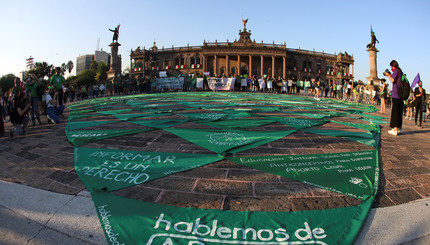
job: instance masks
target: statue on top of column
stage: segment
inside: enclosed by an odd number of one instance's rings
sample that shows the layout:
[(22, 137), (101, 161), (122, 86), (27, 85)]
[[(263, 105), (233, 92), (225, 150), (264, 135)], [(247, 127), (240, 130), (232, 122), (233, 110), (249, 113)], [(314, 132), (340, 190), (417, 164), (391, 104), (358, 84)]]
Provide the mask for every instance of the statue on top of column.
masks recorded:
[(376, 48), (375, 46), (377, 41), (379, 43), (378, 39), (377, 39), (375, 34), (371, 26), (371, 44), (370, 42), (367, 46), (367, 48)]
[(109, 29), (112, 33), (113, 31), (113, 42), (116, 42), (114, 41), (118, 42), (119, 31), (120, 25), (119, 23), (116, 28), (115, 26), (115, 29), (113, 30)]
[(244, 31), (246, 31), (246, 24), (248, 20), (249, 19), (243, 20), (242, 18), (242, 20), (244, 24)]

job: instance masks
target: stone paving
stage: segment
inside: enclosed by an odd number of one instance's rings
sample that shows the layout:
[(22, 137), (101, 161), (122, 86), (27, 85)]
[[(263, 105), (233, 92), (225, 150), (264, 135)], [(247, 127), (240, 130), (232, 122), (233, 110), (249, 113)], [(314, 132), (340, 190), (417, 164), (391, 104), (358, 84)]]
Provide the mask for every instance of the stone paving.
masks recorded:
[[(358, 205), (360, 200), (331, 192), (264, 172), (235, 164), (227, 160), (223, 160), (192, 170), (175, 174), (139, 185), (115, 191), (118, 195), (144, 201), (178, 206), (229, 210), (274, 211), (291, 211), (324, 209)], [(47, 118), (43, 117), (43, 125), (28, 127), (25, 135), (12, 138), (4, 137), (0, 138), (0, 179), (55, 192), (75, 195), (86, 189), (74, 171), (73, 152), (73, 145), (68, 142), (64, 131), (69, 110), (66, 109), (64, 122), (55, 125), (47, 124)], [(423, 123), (423, 128), (414, 127), (414, 121), (404, 120), (403, 134), (396, 137), (387, 133), (389, 128), (388, 124), (382, 124), (380, 150), (380, 188), (374, 207), (386, 207), (405, 203), (430, 196), (430, 144), (427, 143), (430, 138), (430, 122)], [(281, 154), (314, 154), (364, 150), (371, 150), (369, 146), (345, 139), (318, 135), (302, 132), (297, 132), (279, 140), (268, 143), (252, 149), (235, 154), (235, 156), (255, 156)], [(153, 151), (188, 153), (213, 153), (205, 149), (167, 132), (158, 130), (96, 141), (83, 145), (87, 147), (141, 151)], [(261, 127), (261, 130), (285, 130), (287, 126), (280, 124), (271, 124)], [(328, 122), (323, 128), (346, 130), (348, 127)], [(180, 126), (186, 128), (207, 127), (190, 122)], [(106, 129), (112, 126), (108, 124), (96, 127)], [(9, 121), (6, 125), (7, 132), (12, 126)], [(376, 111), (373, 115), (384, 116)], [(386, 116), (391, 115), (388, 108)]]

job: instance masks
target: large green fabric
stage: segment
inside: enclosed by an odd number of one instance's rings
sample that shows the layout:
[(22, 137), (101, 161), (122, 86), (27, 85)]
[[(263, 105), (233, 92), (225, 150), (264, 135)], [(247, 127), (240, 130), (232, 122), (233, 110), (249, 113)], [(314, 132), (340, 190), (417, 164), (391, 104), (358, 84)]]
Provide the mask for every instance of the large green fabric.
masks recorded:
[(378, 157), (376, 150), (367, 151), (323, 154), (270, 156), (258, 157), (229, 157), (228, 159), (236, 163), (267, 172), (306, 183), (331, 191), (337, 192), (342, 194), (361, 199), (365, 199), (368, 196), (374, 195), (378, 184), (379, 168), (377, 163)]
[(97, 126), (105, 124), (114, 123), (118, 121), (71, 121), (70, 123), (69, 121), (66, 127), (66, 130), (72, 130), (81, 129), (81, 128)]
[(75, 165), (75, 169), (79, 177), (87, 188), (91, 191), (98, 190), (106, 190), (111, 191), (139, 184), (152, 180), (205, 165), (222, 159), (222, 157), (217, 155), (176, 153), (153, 152), (129, 151), (106, 149), (90, 148), (75, 147), (74, 153)]
[(353, 244), (355, 238), (359, 232), (370, 209), (373, 201), (373, 197), (367, 198), (361, 205), (349, 207), (323, 210), (290, 212), (263, 212), (241, 211), (227, 211), (176, 207), (145, 202), (124, 198), (105, 192), (95, 191), (91, 193), (105, 235), (110, 244), (149, 244), (153, 245), (200, 244), (255, 244), (337, 244), (342, 245)]
[(256, 147), (282, 138), (296, 131), (297, 130), (274, 131), (276, 132), (264, 131), (244, 131), (229, 129), (231, 130), (206, 130), (190, 129), (168, 128), (163, 129), (195, 144), (222, 155), (229, 153), (235, 153)]
[(170, 127), (187, 122), (190, 119), (156, 119), (148, 120), (150, 119), (147, 119), (143, 120), (133, 120), (128, 122), (132, 123), (149, 127), (156, 128), (166, 128)]
[(221, 128), (219, 129), (232, 128), (243, 129), (256, 127), (268, 124), (275, 122), (274, 121), (270, 119), (232, 119), (228, 120), (221, 120), (213, 122), (209, 121), (204, 121), (199, 123), (204, 124), (212, 127)]
[(121, 114), (114, 114), (113, 116), (121, 120), (127, 121), (134, 120), (141, 118), (145, 118), (156, 117), (167, 116), (172, 114), (170, 113), (154, 114), (149, 114), (141, 112), (139, 113)]
[(102, 139), (110, 138), (120, 136), (134, 134), (151, 130), (153, 129), (111, 129), (109, 130), (66, 130), (66, 135), (69, 141), (70, 142), (75, 146), (80, 146), (85, 143), (95, 141)]
[(326, 123), (326, 121), (325, 120), (307, 119), (300, 118), (286, 117), (265, 117), (272, 120), (289, 126), (295, 128), (299, 129), (322, 125)]
[(180, 113), (176, 114), (179, 115), (187, 117), (193, 120), (205, 120), (214, 121), (222, 119), (226, 117), (228, 115), (224, 113), (215, 113), (211, 112), (209, 113)]
[(314, 129), (300, 129), (303, 131), (327, 136), (336, 137), (340, 137), (348, 139), (368, 145), (375, 147), (379, 144), (379, 133), (375, 132), (362, 132), (344, 131), (334, 130)]

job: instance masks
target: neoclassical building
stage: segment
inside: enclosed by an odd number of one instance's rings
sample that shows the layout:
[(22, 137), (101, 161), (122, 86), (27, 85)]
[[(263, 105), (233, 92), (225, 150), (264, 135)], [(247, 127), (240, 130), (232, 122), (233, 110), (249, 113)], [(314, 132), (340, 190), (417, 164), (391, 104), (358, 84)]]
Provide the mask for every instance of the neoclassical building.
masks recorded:
[(353, 80), (354, 58), (347, 53), (331, 54), (320, 52), (289, 48), (285, 44), (276, 44), (258, 43), (251, 39), (251, 30), (247, 30), (244, 20), (244, 29), (239, 31), (239, 39), (232, 42), (208, 42), (204, 41), (202, 46), (193, 46), (165, 48), (157, 48), (156, 43), (149, 49), (140, 49), (132, 50), (130, 56), (132, 67), (131, 76), (135, 78), (146, 75), (157, 75), (159, 71), (166, 71), (168, 75), (189, 74), (203, 74), (208, 71), (211, 76), (224, 75), (228, 76), (237, 75), (244, 75), (248, 77), (265, 75), (273, 77), (279, 77), (296, 80), (305, 80), (320, 79), (324, 81), (348, 81)]

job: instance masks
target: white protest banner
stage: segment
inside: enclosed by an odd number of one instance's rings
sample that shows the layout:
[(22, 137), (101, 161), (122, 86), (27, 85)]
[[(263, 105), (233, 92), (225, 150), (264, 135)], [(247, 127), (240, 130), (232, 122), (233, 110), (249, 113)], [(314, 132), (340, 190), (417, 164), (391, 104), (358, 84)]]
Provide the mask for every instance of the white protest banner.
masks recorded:
[(178, 90), (183, 88), (184, 80), (184, 78), (182, 77), (176, 78), (178, 77), (166, 77), (164, 78), (157, 78), (156, 81), (156, 85), (157, 89), (169, 89)]
[(209, 88), (212, 90), (233, 90), (234, 88), (235, 78), (210, 78), (209, 83)]
[(203, 88), (203, 78), (197, 78), (196, 81), (196, 88)]

